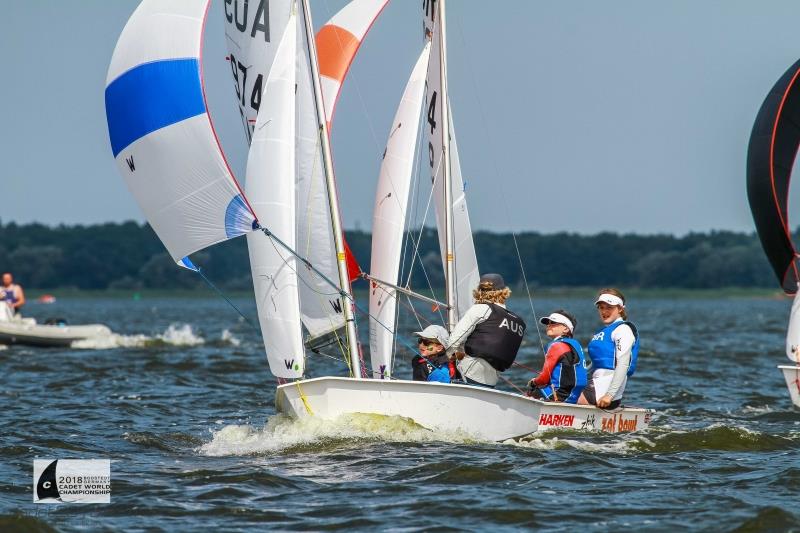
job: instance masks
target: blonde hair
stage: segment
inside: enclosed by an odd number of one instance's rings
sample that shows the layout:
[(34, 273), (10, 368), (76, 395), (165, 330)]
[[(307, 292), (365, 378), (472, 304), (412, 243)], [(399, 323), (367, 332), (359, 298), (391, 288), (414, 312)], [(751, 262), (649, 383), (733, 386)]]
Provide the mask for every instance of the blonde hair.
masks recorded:
[(489, 288), (491, 284), (482, 283), (477, 289), (473, 290), (473, 297), (476, 303), (482, 303), (486, 304), (497, 303), (503, 304), (509, 298), (512, 292), (508, 287), (505, 287), (497, 290)]
[[(618, 297), (623, 301), (623, 305), (626, 301), (626, 300), (622, 292), (615, 288), (602, 288), (598, 293), (598, 298), (602, 294), (610, 294)], [(627, 320), (627, 314), (624, 307), (620, 310), (620, 314), (623, 320)]]

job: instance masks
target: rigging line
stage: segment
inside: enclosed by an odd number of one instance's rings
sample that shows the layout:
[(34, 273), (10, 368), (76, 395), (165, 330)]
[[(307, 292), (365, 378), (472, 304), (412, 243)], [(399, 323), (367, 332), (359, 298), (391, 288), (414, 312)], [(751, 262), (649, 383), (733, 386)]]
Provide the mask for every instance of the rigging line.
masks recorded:
[(502, 374), (498, 373), (498, 376), (524, 396), (525, 392), (517, 386), (509, 379), (502, 375)]
[[(405, 236), (400, 265), (400, 273), (399, 280), (404, 279), (404, 271), (406, 264), (406, 260), (409, 248), (409, 240), (413, 245), (413, 234), (411, 228), (411, 221), (416, 219), (419, 200), (419, 192), (421, 188), (419, 184), (422, 162), (421, 152), (423, 143), (423, 134), (424, 128), (420, 128), (418, 123), (417, 126), (417, 136), (415, 154), (419, 157), (415, 157), (416, 163), (414, 166), (411, 183), (412, 187), (409, 201), (410, 205), (410, 216), (406, 217), (404, 229)], [(422, 122), (423, 113), (421, 113), (417, 121)]]
[[(346, 349), (338, 333), (338, 329), (330, 318), (330, 316), (326, 313), (337, 345), (341, 354), (346, 361), (352, 375), (352, 369), (349, 360), (349, 348)], [(276, 237), (272, 234), (268, 235), (265, 233), (269, 239), (272, 246), (275, 251), (283, 260), (284, 264), (296, 274), (297, 278), (304, 282), (307, 286), (311, 287), (302, 278), (296, 268), (295, 268), (283, 257), (278, 249), (275, 245), (276, 241), (283, 243)], [(318, 295), (318, 300), (322, 299), (319, 297), (322, 293), (313, 290)], [(320, 307), (324, 309), (324, 305)]]
[[(490, 148), (489, 153), (491, 159), (496, 181), (499, 185), (501, 195), (505, 208), (504, 210), (509, 227), (511, 227), (510, 210), (505, 192), (503, 182), (500, 178), (500, 173), (492, 138), (488, 133), (488, 122), (479, 95), (477, 83), (474, 71), (471, 62), (467, 61), (468, 68), (475, 98), (483, 126), (483, 131), (487, 140), (487, 144)], [(528, 282), (521, 256), (516, 236), (516, 232), (512, 230), (512, 236), (528, 298), (536, 329), (542, 351), (544, 352), (544, 343), (541, 331), (536, 316), (537, 316), (533, 300), (533, 295)], [(457, 31), (463, 50), (468, 50), (463, 34), (461, 20), (456, 16), (456, 25)]]
[(195, 271), (200, 275), (202, 279), (224, 299), (245, 321), (251, 327), (256, 331), (260, 333), (260, 331), (243, 313), (216, 285), (202, 273), (202, 270), (198, 267)]
[[(406, 284), (409, 286), (415, 263), (415, 259), (419, 261), (420, 268), (422, 269), (427, 284), (434, 298), (436, 298), (436, 293), (432, 286), (431, 281), (421, 257), (419, 254), (419, 250), (422, 240), (422, 235), (425, 230), (425, 223), (428, 217), (433, 196), (435, 181), (434, 181), (431, 187), (422, 221), (420, 227), (418, 236), (416, 240), (407, 278)], [(438, 311), (439, 311), (440, 318), (444, 323), (444, 317), (439, 307)], [(434, 176), (438, 175), (438, 167), (434, 175)], [(441, 157), (439, 163), (441, 165)]]

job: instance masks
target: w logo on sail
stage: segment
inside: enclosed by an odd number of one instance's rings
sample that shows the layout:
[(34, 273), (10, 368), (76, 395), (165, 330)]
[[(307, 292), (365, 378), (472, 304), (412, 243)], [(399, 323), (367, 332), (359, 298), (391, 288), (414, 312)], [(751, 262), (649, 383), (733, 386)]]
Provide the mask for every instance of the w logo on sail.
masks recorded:
[(341, 314), (342, 312), (342, 305), (341, 300), (337, 299), (338, 300), (329, 300), (329, 302), (334, 310), (337, 314)]
[(285, 365), (287, 370), (292, 370), (294, 366), (294, 360), (284, 360)]
[(128, 157), (130, 158), (125, 158), (125, 160), (131, 172), (135, 171), (135, 167), (134, 160), (133, 156)]

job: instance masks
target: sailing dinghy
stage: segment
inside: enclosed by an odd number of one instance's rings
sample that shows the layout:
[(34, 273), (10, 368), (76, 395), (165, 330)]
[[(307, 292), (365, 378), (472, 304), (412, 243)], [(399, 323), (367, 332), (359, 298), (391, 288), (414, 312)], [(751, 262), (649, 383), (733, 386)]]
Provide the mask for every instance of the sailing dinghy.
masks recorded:
[(786, 343), (786, 354), (793, 365), (779, 365), (794, 405), (800, 408), (800, 290), (800, 272), (799, 257), (793, 241), (788, 218), (788, 194), (791, 175), (800, 143), (800, 85), (797, 81), (800, 70), (799, 60), (785, 72), (768, 93), (757, 115), (750, 138), (747, 162), (747, 190), (750, 207), (762, 246), (784, 292), (795, 297), (790, 312)]
[[(351, 282), (355, 273), (341, 226), (329, 137), (335, 103), (352, 58), (387, 0), (353, 0), (314, 37), (307, 0), (271, 1), (268, 10), (254, 3), (229, 2), (224, 5), (230, 65), (249, 149), (244, 191), (233, 176), (218, 143), (205, 103), (200, 56), (208, 0), (173, 2), (143, 0), (123, 31), (113, 55), (107, 81), (106, 106), (112, 149), (120, 171), (153, 228), (179, 266), (196, 269), (188, 254), (224, 240), (246, 233), (259, 318), (270, 370), (281, 382), (276, 391), (276, 410), (294, 417), (336, 418), (353, 412), (404, 417), (432, 430), (458, 431), (484, 439), (499, 441), (553, 428), (632, 432), (649, 426), (650, 410), (629, 408), (606, 411), (593, 407), (544, 402), (489, 388), (396, 380), (392, 374), (397, 292), (407, 291), (397, 285), (397, 232), (403, 231), (413, 144), (423, 105), (427, 105), (431, 128), (429, 148), (437, 217), (447, 282), (448, 325), (452, 326), (471, 304), (470, 290), (477, 284), (478, 274), (447, 95), (444, 38), (444, 2), (425, 2), (427, 38), (398, 112), (404, 133), (390, 139), (378, 188), (392, 186), (392, 213), (376, 213), (379, 254), (387, 256), (385, 264), (375, 264), (372, 279), (383, 295), (370, 305), (371, 371), (367, 379), (357, 338)], [(350, 368), (350, 377), (306, 378), (306, 348), (316, 349), (324, 343), (340, 347)]]

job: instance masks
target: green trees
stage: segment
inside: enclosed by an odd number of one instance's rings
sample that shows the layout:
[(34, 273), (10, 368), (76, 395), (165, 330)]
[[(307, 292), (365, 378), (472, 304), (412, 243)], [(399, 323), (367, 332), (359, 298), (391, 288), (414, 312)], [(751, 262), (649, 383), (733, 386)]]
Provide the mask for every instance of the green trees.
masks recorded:
[[(601, 233), (595, 235), (520, 233), (515, 239), (529, 282), (536, 286), (553, 287), (620, 285), (628, 287), (663, 288), (778, 287), (755, 235), (722, 231), (695, 233), (680, 237), (669, 235), (624, 235)], [(86, 226), (59, 226), (0, 224), (0, 270), (13, 272), (17, 280), (28, 288), (47, 289), (66, 286), (84, 289), (194, 288), (204, 284), (199, 276), (176, 266), (148, 225), (126, 222)], [(246, 239), (235, 239), (194, 255), (192, 259), (220, 286), (229, 290), (249, 290), (251, 286)], [(411, 287), (441, 286), (443, 282), (437, 236), (434, 230), (425, 228), (410, 233), (403, 271), (404, 282), (411, 268)], [(481, 272), (499, 271), (512, 286), (523, 281), (513, 235), (504, 233), (476, 232), (474, 238)], [(360, 231), (347, 231), (348, 243), (362, 267), (368, 269), (370, 261), (370, 234)], [(412, 253), (418, 240), (416, 256)]]

